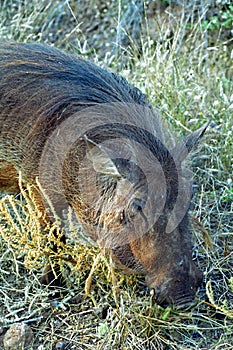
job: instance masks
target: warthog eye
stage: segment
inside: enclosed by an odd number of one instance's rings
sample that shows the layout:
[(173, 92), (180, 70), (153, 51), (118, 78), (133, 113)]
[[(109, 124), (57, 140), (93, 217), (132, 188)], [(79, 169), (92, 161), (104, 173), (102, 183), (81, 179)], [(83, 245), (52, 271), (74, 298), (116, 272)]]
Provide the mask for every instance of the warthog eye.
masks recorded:
[(126, 224), (126, 223), (131, 221), (135, 216), (138, 213), (144, 217), (144, 220), (147, 220), (146, 219), (143, 213), (143, 208), (145, 207), (146, 201), (142, 199), (138, 198), (134, 198), (130, 203), (129, 208), (128, 206), (127, 210), (123, 210), (119, 215), (119, 222), (122, 224)]
[(141, 212), (145, 206), (146, 202), (144, 199), (136, 198), (134, 198), (131, 203), (132, 208), (136, 210), (137, 211)]

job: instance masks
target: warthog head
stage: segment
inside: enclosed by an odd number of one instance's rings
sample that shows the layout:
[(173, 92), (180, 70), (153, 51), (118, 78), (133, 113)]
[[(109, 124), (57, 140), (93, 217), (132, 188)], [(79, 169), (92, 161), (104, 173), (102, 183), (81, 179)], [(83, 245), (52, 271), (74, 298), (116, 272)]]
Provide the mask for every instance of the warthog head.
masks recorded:
[[(98, 126), (91, 125), (88, 131), (68, 146), (65, 158), (61, 161), (62, 184), (65, 198), (74, 210), (79, 221), (82, 225), (85, 233), (101, 246), (110, 250), (113, 257), (128, 274), (137, 272), (145, 275), (147, 285), (154, 290), (154, 300), (160, 304), (173, 304), (180, 308), (190, 305), (193, 301), (196, 291), (202, 280), (202, 274), (192, 260), (192, 244), (188, 216), (188, 211), (191, 198), (191, 184), (188, 172), (182, 169), (182, 164), (185, 158), (204, 132), (205, 126), (185, 138), (169, 151), (166, 146), (161, 134), (153, 134), (146, 129), (130, 124), (101, 122)], [(89, 112), (99, 115), (104, 111), (102, 106), (91, 111), (85, 110), (85, 119)], [(110, 109), (123, 109), (125, 117), (130, 107), (110, 105)], [(72, 131), (70, 127), (63, 134), (68, 135), (73, 140)], [(74, 124), (81, 123), (82, 116), (78, 115)], [(108, 119), (109, 112), (105, 112), (104, 119)], [(138, 113), (142, 114), (142, 109), (138, 107)]]

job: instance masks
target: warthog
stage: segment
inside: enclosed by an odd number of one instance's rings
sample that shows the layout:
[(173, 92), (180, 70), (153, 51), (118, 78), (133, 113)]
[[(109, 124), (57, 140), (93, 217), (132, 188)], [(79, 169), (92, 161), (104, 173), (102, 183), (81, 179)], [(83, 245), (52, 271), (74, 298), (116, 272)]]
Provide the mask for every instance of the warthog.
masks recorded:
[[(16, 191), (18, 182), (17, 173), (21, 170), (23, 183), (31, 183), (37, 186), (36, 177), (60, 216), (68, 205), (73, 208), (74, 212), (86, 235), (110, 251), (114, 259), (129, 273), (137, 272), (145, 276), (146, 283), (154, 292), (155, 302), (173, 304), (180, 308), (192, 303), (197, 289), (202, 279), (202, 274), (192, 260), (192, 247), (188, 213), (191, 195), (191, 181), (188, 172), (183, 169), (183, 161), (205, 131), (206, 125), (174, 144), (173, 139), (162, 126), (157, 112), (153, 111), (145, 96), (136, 88), (128, 84), (124, 78), (107, 71), (84, 59), (66, 54), (57, 49), (45, 45), (28, 43), (0, 43), (0, 67), (1, 71), (0, 84), (0, 189)], [(51, 221), (52, 216), (41, 197), (41, 203)]]

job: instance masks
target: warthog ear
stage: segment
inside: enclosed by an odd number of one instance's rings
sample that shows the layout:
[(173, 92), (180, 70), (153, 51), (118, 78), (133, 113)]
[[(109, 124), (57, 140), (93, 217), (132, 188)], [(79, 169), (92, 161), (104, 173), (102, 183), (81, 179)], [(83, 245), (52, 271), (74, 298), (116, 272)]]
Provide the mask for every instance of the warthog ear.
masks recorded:
[(87, 158), (92, 162), (94, 170), (98, 173), (104, 174), (110, 176), (120, 178), (121, 176), (117, 169), (116, 165), (114, 163), (105, 150), (99, 145), (93, 141), (89, 139), (86, 135), (84, 135), (84, 139), (86, 143), (88, 151), (87, 152)]
[(188, 151), (188, 154), (191, 151), (193, 147), (197, 144), (199, 140), (204, 134), (206, 130), (210, 123), (211, 122), (207, 122), (205, 125), (194, 132), (193, 132), (189, 135), (184, 138), (183, 142)]
[(211, 122), (207, 122), (205, 125), (194, 132), (187, 136), (180, 142), (178, 144), (172, 151), (173, 156), (176, 161), (182, 162), (187, 156), (199, 141), (200, 138), (202, 137), (210, 123)]

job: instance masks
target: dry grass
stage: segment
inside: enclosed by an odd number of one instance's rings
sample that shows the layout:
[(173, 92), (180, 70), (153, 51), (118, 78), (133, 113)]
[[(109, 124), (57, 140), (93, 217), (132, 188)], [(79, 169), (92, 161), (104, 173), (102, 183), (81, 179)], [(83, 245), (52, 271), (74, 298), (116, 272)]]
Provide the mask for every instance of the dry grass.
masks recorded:
[[(12, 196), (4, 196), (1, 201), (0, 206), (2, 217), (1, 226), (3, 239), (1, 249), (4, 253), (1, 259), (1, 274), (2, 324), (3, 330), (15, 322), (26, 322), (32, 329), (35, 335), (34, 344), (30, 349), (37, 349), (39, 345), (44, 349), (51, 349), (52, 344), (61, 342), (70, 344), (70, 349), (90, 349), (94, 347), (98, 349), (198, 349), (204, 348), (209, 349), (215, 343), (215, 348), (221, 343), (221, 349), (228, 349), (230, 345), (233, 313), (230, 303), (232, 284), (230, 260), (231, 252), (225, 253), (225, 257), (219, 252), (219, 259), (216, 261), (216, 249), (220, 250), (219, 243), (214, 242), (214, 251), (209, 250), (208, 244), (203, 244), (203, 233), (197, 230), (196, 245), (195, 249), (199, 263), (205, 272), (206, 287), (203, 282), (203, 285), (197, 296), (197, 306), (192, 310), (179, 312), (170, 308), (164, 309), (152, 303), (151, 297), (148, 292), (144, 290), (142, 281), (135, 277), (122, 275), (119, 271), (114, 271), (108, 260), (98, 249), (82, 244), (82, 238), (77, 239), (78, 231), (72, 229), (72, 222), (69, 223), (71, 229), (67, 245), (57, 253), (64, 275), (68, 281), (61, 301), (51, 300), (53, 291), (42, 288), (39, 282), (42, 267), (55, 255), (44, 239), (39, 220), (41, 213), (35, 209), (29, 188), (23, 195), (23, 201)], [(95, 267), (91, 283), (86, 286), (93, 265)], [(50, 241), (54, 239), (50, 226), (46, 234), (50, 236)], [(89, 287), (89, 294), (84, 292)], [(199, 226), (194, 223), (196, 230)], [(25, 269), (26, 265), (31, 271)]]
[(232, 42), (203, 28), (202, 23), (207, 8), (203, 7), (201, 12), (192, 12), (189, 21), (186, 12), (167, 9), (167, 13), (154, 14), (148, 13), (147, 21), (143, 18), (139, 40), (134, 37), (134, 31), (127, 28), (128, 41), (121, 43), (121, 51), (115, 51), (113, 41), (126, 12), (123, 1), (120, 14), (116, 5), (105, 5), (100, 1), (92, 1), (85, 14), (86, 6), (81, 7), (82, 1), (9, 1), (1, 1), (0, 10), (1, 15), (0, 34), (2, 40), (38, 41), (54, 43), (58, 46), (80, 52), (87, 56), (94, 52), (101, 64), (108, 64), (148, 94), (153, 105), (159, 107), (163, 116), (182, 134), (189, 130), (194, 130), (208, 120), (213, 121), (199, 151), (193, 158), (195, 178), (192, 214), (204, 225), (207, 235), (194, 219), (194, 258), (204, 273), (204, 281), (197, 295), (197, 305), (192, 310), (184, 311), (165, 309), (152, 304), (150, 295), (140, 278), (124, 275), (118, 271), (114, 271), (109, 261), (98, 248), (83, 244), (80, 228), (72, 225), (72, 219), (68, 220), (66, 230), (70, 232), (67, 247), (61, 247), (57, 255), (68, 284), (59, 301), (51, 300), (52, 291), (42, 287), (39, 281), (43, 268), (50, 260), (53, 253), (45, 238), (49, 236), (52, 241), (54, 229), (59, 223), (47, 227), (43, 234), (39, 219), (41, 214), (34, 204), (30, 187), (18, 196), (3, 195), (0, 204), (0, 250), (1, 254), (0, 275), (0, 348), (5, 331), (14, 323), (25, 322), (33, 329), (34, 339), (28, 349), (97, 349), (177, 349), (227, 350), (233, 348), (233, 219), (233, 177), (233, 139), (232, 134), (233, 117), (232, 110), (233, 106), (232, 65)]

